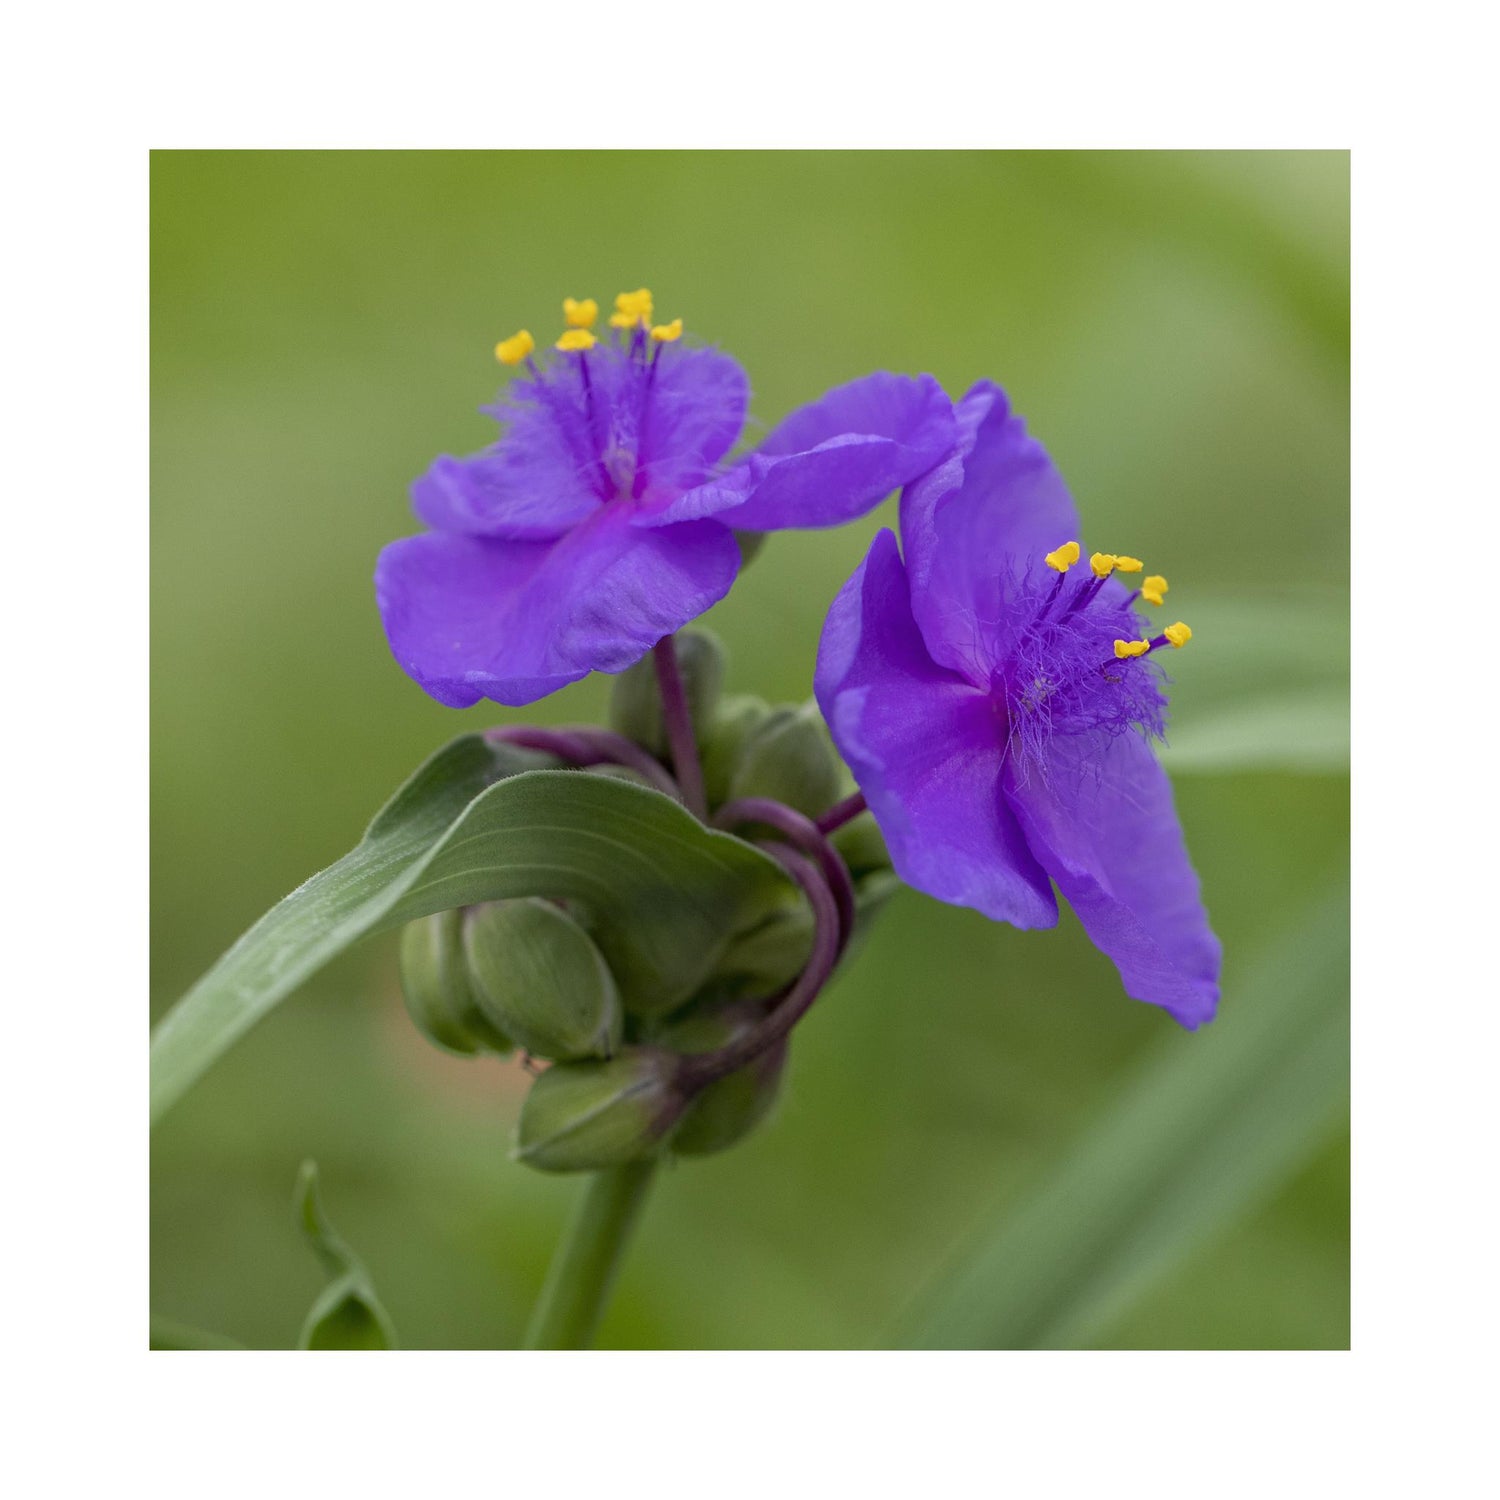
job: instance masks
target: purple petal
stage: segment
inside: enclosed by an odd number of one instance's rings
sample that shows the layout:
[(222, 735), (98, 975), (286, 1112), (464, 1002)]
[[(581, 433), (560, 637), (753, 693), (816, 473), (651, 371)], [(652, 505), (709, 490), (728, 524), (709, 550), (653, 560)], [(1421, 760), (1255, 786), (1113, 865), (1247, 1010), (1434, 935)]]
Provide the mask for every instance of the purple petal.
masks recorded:
[(1058, 737), (1049, 749), (1045, 778), (1035, 767), (1024, 773), (1007, 763), (1005, 792), (1033, 853), (1077, 913), (1092, 941), (1115, 962), (1129, 995), (1163, 1007), (1190, 1030), (1213, 1018), (1218, 999), (1221, 948), (1209, 925), (1175, 811), (1170, 784), (1147, 741), (1135, 732)]
[(740, 437), (748, 410), (750, 392), (747, 374), (733, 358), (715, 349), (666, 344), (656, 347), (654, 372), (650, 374), (639, 437), (639, 462), (646, 481), (640, 495), (644, 506), (651, 507), (655, 496), (674, 499), (685, 489), (700, 485)]
[(466, 707), (485, 697), (509, 705), (527, 704), (593, 671), (619, 672), (641, 658), (656, 642), (706, 610), (728, 592), (739, 566), (739, 549), (730, 530), (711, 521), (646, 532), (631, 527), (623, 507), (607, 507), (560, 541), (550, 544), (433, 533), (395, 542), (383, 550), (376, 571), (377, 600), (391, 647), (400, 665), (431, 695), (450, 706)]
[(1058, 912), (1049, 881), (1028, 848), (1000, 790), (1001, 729), (989, 697), (930, 661), (911, 614), (906, 575), (892, 534), (884, 529), (831, 608), (820, 644), (815, 689), (834, 740), (854, 774), (885, 837), (896, 871), (907, 883), (945, 901), (976, 908), (992, 918), (1028, 928), (1054, 926)]
[(539, 424), (527, 420), (492, 449), (461, 459), (441, 455), (412, 487), (412, 506), (420, 519), (439, 530), (519, 540), (545, 540), (561, 536), (600, 506), (602, 500), (587, 481), (587, 463), (560, 441), (540, 442)]
[(978, 382), (954, 408), (960, 436), (957, 448), (946, 461), (908, 486), (901, 499), (902, 539), (912, 583), (913, 610), (931, 654), (940, 663), (984, 683), (1007, 647), (1007, 603), (1018, 579), (1041, 564), (1046, 553), (1081, 535), (1077, 514), (1066, 487), (1042, 444), (1027, 435), (1024, 421), (1012, 413), (1005, 392), (989, 382)]
[(831, 390), (823, 398), (791, 414), (771, 432), (757, 452), (723, 476), (687, 493), (658, 516), (640, 519), (644, 526), (718, 513), (738, 530), (834, 527), (864, 514), (887, 495), (940, 461), (953, 447), (956, 434), (952, 405), (932, 376), (911, 377), (879, 372)]

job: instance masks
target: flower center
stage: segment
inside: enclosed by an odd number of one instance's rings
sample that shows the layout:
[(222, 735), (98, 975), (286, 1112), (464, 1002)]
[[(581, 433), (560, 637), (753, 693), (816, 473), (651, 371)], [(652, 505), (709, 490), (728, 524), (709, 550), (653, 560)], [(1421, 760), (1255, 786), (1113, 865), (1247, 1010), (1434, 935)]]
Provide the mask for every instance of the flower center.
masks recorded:
[(1156, 736), (1162, 732), (1165, 706), (1160, 672), (1140, 659), (1165, 645), (1180, 647), (1192, 636), (1189, 627), (1178, 621), (1153, 637), (1141, 638), (1137, 601), (1160, 606), (1168, 589), (1166, 578), (1152, 574), (1127, 595), (1112, 578), (1142, 572), (1145, 564), (1131, 556), (1096, 553), (1089, 558), (1087, 571), (1070, 572), (1083, 556), (1078, 542), (1069, 540), (1042, 558), (1043, 568), (1029, 567), (1007, 586), (1014, 624), (1003, 643), (991, 690), (1003, 709), (1008, 748), (1024, 759), (1042, 759), (1048, 742), (1058, 734), (1117, 733), (1135, 728)]
[(649, 484), (641, 454), (642, 433), (646, 430), (661, 350), (683, 336), (682, 319), (653, 326), (654, 302), (647, 288), (617, 295), (605, 346), (593, 331), (600, 311), (595, 299), (563, 299), (565, 329), (553, 346), (560, 358), (548, 366), (539, 366), (533, 356), (537, 343), (524, 329), (494, 346), (497, 360), (506, 367), (524, 366), (532, 379), (528, 396), (544, 405), (578, 460), (602, 503), (640, 501)]

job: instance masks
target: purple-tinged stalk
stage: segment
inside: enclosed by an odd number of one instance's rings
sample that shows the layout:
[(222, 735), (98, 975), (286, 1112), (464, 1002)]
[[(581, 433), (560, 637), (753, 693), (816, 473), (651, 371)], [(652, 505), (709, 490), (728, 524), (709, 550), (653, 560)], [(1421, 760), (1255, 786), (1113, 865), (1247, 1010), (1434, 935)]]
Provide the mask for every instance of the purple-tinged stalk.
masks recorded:
[(856, 912), (852, 879), (844, 861), (825, 836), (819, 825), (785, 804), (768, 798), (747, 797), (724, 804), (714, 816), (714, 825), (727, 830), (750, 824), (759, 824), (773, 829), (793, 846), (816, 860), (838, 909), (840, 931), (838, 951), (843, 952), (852, 935)]
[(616, 765), (635, 771), (660, 791), (680, 802), (684, 801), (684, 794), (670, 774), (642, 748), (624, 737), (604, 729), (587, 726), (558, 729), (524, 725), (495, 727), (485, 732), (485, 738), (493, 743), (503, 743), (552, 755), (577, 768), (599, 765)]
[(862, 792), (857, 791), (836, 804), (818, 817), (816, 821), (816, 828), (825, 835), (833, 832), (842, 827), (867, 810), (868, 805)]
[(653, 647), (653, 659), (662, 708), (662, 719), (675, 776), (685, 807), (701, 820), (707, 815), (707, 803), (697, 740), (673, 638), (667, 635)]
[(812, 949), (805, 969), (785, 991), (763, 1021), (714, 1052), (685, 1055), (678, 1064), (677, 1083), (691, 1095), (749, 1064), (785, 1039), (814, 1003), (832, 973), (841, 951), (838, 906), (817, 864), (792, 849), (774, 844), (763, 847), (782, 865), (803, 890), (812, 909), (814, 922)]

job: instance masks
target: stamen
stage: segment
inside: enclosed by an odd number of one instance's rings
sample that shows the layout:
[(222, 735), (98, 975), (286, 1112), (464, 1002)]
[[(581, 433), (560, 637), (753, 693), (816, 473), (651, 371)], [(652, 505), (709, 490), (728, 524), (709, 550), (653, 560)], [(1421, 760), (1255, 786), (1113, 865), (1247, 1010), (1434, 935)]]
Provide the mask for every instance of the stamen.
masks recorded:
[(651, 338), (659, 344), (663, 343), (674, 342), (682, 336), (683, 328), (683, 322), (680, 317), (675, 319), (669, 324), (652, 327), (650, 331)]
[(1182, 648), (1192, 637), (1193, 632), (1186, 623), (1180, 621), (1166, 627), (1163, 632), (1163, 636), (1175, 648)]
[(585, 328), (575, 327), (568, 330), (558, 339), (554, 347), (562, 352), (582, 352), (593, 348), (597, 342), (595, 336)]
[(1114, 653), (1116, 658), (1121, 660), (1138, 657), (1147, 653), (1151, 648), (1152, 642), (1144, 640), (1129, 641), (1117, 638), (1114, 642)]
[(615, 312), (610, 319), (611, 326), (618, 328), (630, 328), (639, 325), (649, 326), (653, 310), (653, 300), (651, 292), (644, 287), (634, 292), (621, 292), (615, 299)]
[(531, 334), (524, 329), (496, 344), (494, 352), (498, 361), (507, 366), (514, 366), (525, 360), (534, 350), (536, 346)]
[(591, 329), (598, 317), (598, 304), (593, 298), (578, 300), (568, 297), (563, 302), (565, 324), (570, 328)]
[(1114, 561), (1114, 566), (1117, 571), (1129, 573), (1140, 572), (1144, 566), (1141, 560), (1126, 556), (1115, 556)]
[(1168, 583), (1164, 576), (1156, 575), (1150, 575), (1145, 578), (1140, 589), (1140, 594), (1149, 604), (1159, 607), (1164, 603), (1164, 595), (1168, 592)]
[(1090, 556), (1090, 566), (1096, 577), (1101, 580), (1108, 578), (1117, 565), (1118, 560), (1113, 554), (1095, 553)]
[(1075, 541), (1069, 541), (1045, 555), (1044, 562), (1048, 567), (1056, 570), (1059, 574), (1063, 574), (1079, 559), (1081, 552), (1079, 544)]

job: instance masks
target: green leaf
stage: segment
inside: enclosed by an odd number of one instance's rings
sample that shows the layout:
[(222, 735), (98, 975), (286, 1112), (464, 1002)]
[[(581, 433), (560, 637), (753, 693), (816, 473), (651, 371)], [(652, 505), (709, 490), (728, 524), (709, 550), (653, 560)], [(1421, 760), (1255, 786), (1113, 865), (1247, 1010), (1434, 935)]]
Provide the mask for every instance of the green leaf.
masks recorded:
[(580, 902), (626, 1002), (638, 1011), (668, 1011), (695, 992), (733, 938), (800, 897), (778, 864), (746, 842), (703, 826), (673, 799), (617, 779), (574, 771), (528, 770), (538, 757), (470, 735), (453, 742), (423, 765), (378, 815), (357, 848), (284, 899), (243, 936), (163, 1020), (154, 1034), (151, 1055), (152, 1119), (157, 1119), (239, 1036), (324, 964), (364, 936), (441, 910), (510, 896), (543, 896)]
[[(1183, 614), (1195, 633), (1185, 650), (1165, 652), (1162, 663), (1172, 679), (1172, 713), (1161, 761), (1173, 773), (1221, 773), (1250, 770), (1286, 770), (1308, 773), (1344, 772), (1349, 766), (1349, 607), (1345, 596), (1304, 593), (1254, 600), (1183, 601)], [(1164, 622), (1176, 617), (1169, 608), (1158, 615)]]
[(397, 1347), (394, 1327), (375, 1293), (366, 1268), (328, 1221), (319, 1198), (316, 1162), (304, 1161), (298, 1177), (297, 1202), (300, 1227), (330, 1276), (330, 1283), (316, 1300), (302, 1326), (298, 1348), (308, 1350), (333, 1349), (393, 1349)]
[(924, 1348), (1075, 1348), (1089, 1346), (1131, 1304), (1194, 1251), (1270, 1196), (1323, 1144), (1342, 1111), (1348, 1092), (1348, 892), (1341, 885), (1283, 937), (1242, 984), (1230, 984), (1219, 1019), (1200, 1033), (1170, 1036), (1050, 1178), (970, 1247), (897, 1334), (901, 1346)]

